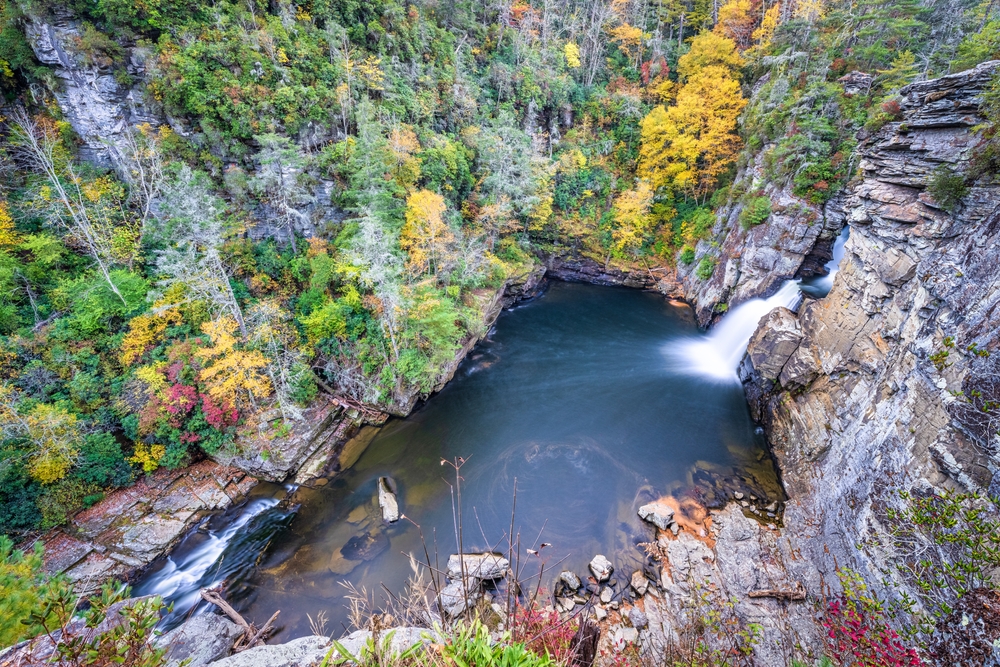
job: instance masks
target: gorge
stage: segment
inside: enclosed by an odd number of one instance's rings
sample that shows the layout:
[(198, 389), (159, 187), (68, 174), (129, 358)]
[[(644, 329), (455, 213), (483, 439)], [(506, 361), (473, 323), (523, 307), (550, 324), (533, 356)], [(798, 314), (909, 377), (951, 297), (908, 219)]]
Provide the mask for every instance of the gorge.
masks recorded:
[[(475, 651), (520, 665), (821, 666), (1000, 665), (1000, 545), (997, 352), (1000, 48), (996, 3), (892, 1), (520, 2), (474, 7), (460, 3), (224, 2), (212, 8), (108, 3), (0, 3), (0, 177), (0, 576), (2, 664), (90, 664), (73, 646), (101, 655), (130, 646), (126, 665), (272, 665), (460, 663)], [(98, 591), (110, 580), (128, 581), (132, 590)]]

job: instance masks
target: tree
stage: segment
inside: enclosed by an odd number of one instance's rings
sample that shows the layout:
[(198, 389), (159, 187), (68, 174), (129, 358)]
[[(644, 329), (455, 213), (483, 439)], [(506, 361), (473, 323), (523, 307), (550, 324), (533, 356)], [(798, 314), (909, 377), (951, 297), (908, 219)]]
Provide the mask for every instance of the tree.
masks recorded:
[(409, 255), (407, 266), (413, 275), (420, 275), (429, 272), (437, 276), (443, 264), (449, 258), (455, 239), (454, 234), (443, 217), (447, 207), (443, 197), (428, 190), (418, 190), (407, 197), (406, 222), (401, 232), (400, 245)]
[(277, 404), (283, 419), (298, 421), (302, 419), (304, 413), (295, 400), (295, 395), (302, 381), (302, 374), (312, 373), (304, 362), (304, 356), (298, 348), (298, 334), (290, 325), (291, 313), (275, 299), (266, 299), (256, 303), (247, 315), (251, 333), (248, 343), (268, 361), (263, 369), (269, 380)]
[(229, 274), (221, 258), (220, 251), (228, 231), (222, 217), (223, 203), (210, 192), (207, 176), (184, 165), (165, 188), (159, 212), (159, 241), (166, 246), (158, 251), (156, 265), (162, 277), (160, 285), (168, 289), (175, 286), (183, 287), (189, 301), (202, 301), (216, 317), (232, 316), (245, 337), (247, 332), (242, 310), (230, 283)]
[(159, 144), (160, 139), (171, 132), (168, 127), (161, 128), (158, 133), (148, 124), (143, 124), (137, 127), (129, 127), (118, 142), (111, 146), (111, 155), (115, 162), (119, 176), (129, 187), (129, 204), (139, 212), (140, 243), (152, 214), (152, 206), (161, 193), (165, 178), (164, 163)]
[(751, 14), (751, 0), (730, 0), (718, 9), (718, 18), (714, 31), (731, 39), (740, 51), (744, 51), (751, 46), (755, 27), (755, 19)]
[(693, 40), (690, 51), (679, 60), (678, 71), (683, 84), (678, 91), (675, 104), (671, 107), (657, 106), (642, 120), (640, 156), (638, 175), (648, 180), (654, 188), (663, 187), (703, 200), (714, 188), (718, 178), (733, 161), (742, 143), (735, 131), (738, 117), (745, 105), (736, 74), (742, 63), (733, 40), (713, 32), (702, 32)]
[(195, 355), (209, 364), (199, 372), (199, 378), (207, 387), (209, 395), (221, 405), (229, 405), (239, 409), (249, 406), (256, 407), (258, 398), (264, 398), (272, 394), (273, 388), (265, 371), (271, 361), (258, 350), (237, 348), (237, 338), (233, 334), (237, 324), (232, 318), (224, 317), (202, 324), (202, 331), (209, 336), (212, 346), (199, 349)]
[(299, 175), (304, 171), (305, 159), (299, 147), (288, 138), (272, 133), (253, 137), (262, 146), (255, 157), (260, 166), (251, 184), (256, 189), (274, 206), (281, 222), (287, 229), (293, 253), (298, 254), (296, 239), (295, 221), (308, 222), (308, 215), (301, 210), (302, 206), (311, 202), (314, 197), (299, 183)]
[(47, 189), (42, 192), (42, 201), (54, 203), (51, 211), (54, 217), (77, 237), (97, 264), (102, 275), (114, 293), (125, 303), (125, 299), (112, 279), (110, 270), (113, 260), (115, 235), (122, 220), (114, 221), (100, 215), (101, 209), (94, 210), (87, 202), (95, 202), (94, 191), (84, 192), (84, 180), (77, 171), (66, 149), (60, 140), (55, 125), (50, 121), (37, 122), (22, 108), (16, 108), (11, 117), (16, 130), (14, 143), (25, 165), (42, 173), (47, 183)]
[(22, 639), (36, 635), (43, 631), (43, 626), (32, 621), (31, 617), (47, 607), (68, 589), (68, 583), (62, 575), (50, 577), (45, 573), (41, 542), (36, 542), (33, 551), (27, 552), (15, 549), (12, 540), (0, 534), (0, 646), (12, 646)]
[(652, 225), (652, 218), (650, 211), (653, 199), (653, 190), (648, 181), (640, 180), (637, 184), (636, 188), (622, 193), (615, 201), (612, 209), (614, 224), (612, 232), (612, 251), (616, 253), (627, 253), (635, 255), (643, 245), (646, 236)]

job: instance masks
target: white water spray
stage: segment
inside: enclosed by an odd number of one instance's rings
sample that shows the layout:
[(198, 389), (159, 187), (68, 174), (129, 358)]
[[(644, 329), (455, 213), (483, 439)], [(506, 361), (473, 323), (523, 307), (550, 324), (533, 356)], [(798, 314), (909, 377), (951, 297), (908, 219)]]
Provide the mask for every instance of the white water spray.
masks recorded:
[(798, 282), (788, 280), (776, 294), (766, 299), (753, 299), (740, 305), (726, 315), (706, 337), (693, 338), (686, 342), (680, 343), (667, 352), (676, 363), (679, 371), (701, 376), (720, 381), (738, 381), (737, 369), (746, 351), (749, 341), (762, 318), (776, 307), (794, 308), (801, 298)]
[(171, 555), (162, 569), (142, 582), (140, 593), (158, 595), (174, 604), (173, 614), (183, 616), (200, 602), (200, 589), (217, 587), (225, 577), (225, 573), (219, 571), (220, 559), (232, 541), (251, 520), (278, 504), (279, 500), (275, 498), (258, 498), (247, 503), (237, 517), (223, 529), (217, 532), (209, 532), (204, 542), (176, 560)]

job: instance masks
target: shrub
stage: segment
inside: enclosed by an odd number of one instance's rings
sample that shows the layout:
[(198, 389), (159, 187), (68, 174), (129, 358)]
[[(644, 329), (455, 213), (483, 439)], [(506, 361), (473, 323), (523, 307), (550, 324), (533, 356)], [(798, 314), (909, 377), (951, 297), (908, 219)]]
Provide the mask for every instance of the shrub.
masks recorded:
[[(25, 638), (39, 634), (43, 629), (37, 618), (33, 621), (31, 616), (42, 614), (56, 598), (66, 595), (67, 583), (61, 576), (50, 577), (43, 571), (43, 552), (41, 543), (36, 543), (33, 551), (28, 553), (14, 549), (12, 540), (0, 534), (0, 647), (9, 646)], [(51, 620), (51, 616), (44, 619)]]
[(708, 257), (704, 257), (699, 264), (695, 272), (696, 276), (701, 280), (708, 280), (714, 272), (716, 265), (716, 261), (712, 258)]
[(523, 643), (511, 643), (510, 633), (505, 633), (495, 643), (491, 640), (489, 629), (481, 623), (474, 624), (458, 626), (450, 640), (443, 646), (442, 652), (447, 664), (468, 665), (502, 665), (506, 667), (553, 667), (557, 664), (548, 656), (539, 656), (529, 650)]
[(947, 211), (952, 211), (968, 193), (969, 189), (963, 176), (955, 173), (945, 165), (940, 165), (933, 173), (928, 183), (928, 191), (935, 200)]
[(690, 246), (685, 246), (681, 251), (679, 260), (682, 264), (686, 265), (690, 265), (694, 261), (695, 257), (695, 249)]
[(745, 230), (763, 223), (767, 220), (771, 213), (771, 203), (769, 198), (765, 196), (755, 196), (746, 203), (740, 213), (739, 220), (742, 227)]

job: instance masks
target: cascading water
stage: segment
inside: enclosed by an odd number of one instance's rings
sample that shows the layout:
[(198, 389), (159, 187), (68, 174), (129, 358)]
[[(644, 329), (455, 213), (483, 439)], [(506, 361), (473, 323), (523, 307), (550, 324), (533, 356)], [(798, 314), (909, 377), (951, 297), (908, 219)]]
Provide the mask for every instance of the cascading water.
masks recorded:
[(259, 497), (250, 500), (240, 507), (214, 518), (225, 527), (215, 531), (196, 531), (188, 535), (172, 554), (149, 571), (135, 587), (135, 595), (161, 595), (166, 602), (173, 604), (173, 611), (165, 621), (166, 630), (204, 606), (200, 596), (201, 589), (215, 587), (225, 581), (245, 575), (252, 566), (263, 547), (277, 529), (285, 524), (293, 512), (274, 510), (281, 500), (275, 497)]
[(814, 298), (824, 298), (832, 288), (835, 276), (845, 255), (845, 246), (849, 236), (849, 226), (846, 225), (834, 243), (832, 259), (825, 265), (826, 275), (807, 278), (801, 281), (798, 288), (806, 294)]
[(776, 307), (795, 308), (801, 298), (798, 281), (787, 281), (776, 294), (766, 299), (754, 299), (742, 304), (726, 315), (706, 337), (694, 338), (673, 346), (668, 353), (677, 365), (676, 370), (721, 381), (738, 381), (737, 369), (745, 353), (748, 344), (761, 319)]

